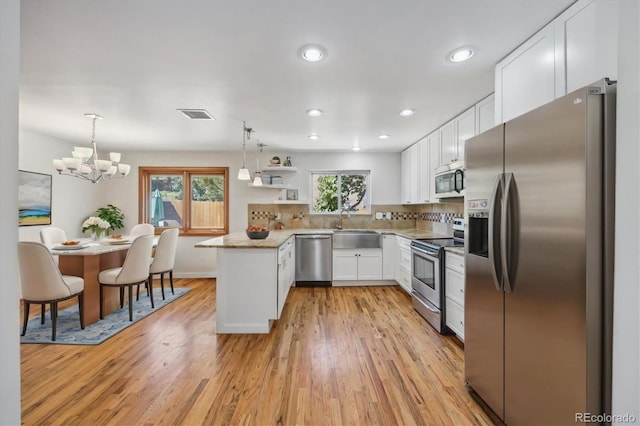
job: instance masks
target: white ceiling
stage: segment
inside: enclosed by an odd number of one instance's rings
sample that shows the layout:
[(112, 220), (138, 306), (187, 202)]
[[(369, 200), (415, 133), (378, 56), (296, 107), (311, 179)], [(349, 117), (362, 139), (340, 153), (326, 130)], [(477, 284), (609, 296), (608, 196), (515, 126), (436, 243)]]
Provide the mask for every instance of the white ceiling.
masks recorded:
[[(493, 91), (495, 63), (566, 8), (575, 0), (227, 0), (61, 0), (57, 1), (27, 0), (21, 1), (21, 44), (20, 127), (79, 144), (90, 143), (91, 121), (82, 114), (93, 111), (106, 117), (97, 123), (96, 138), (100, 149), (141, 150), (241, 150), (243, 120), (255, 130), (251, 143), (258, 139), (269, 146), (266, 150), (350, 150), (356, 141), (364, 151), (400, 151)], [(329, 56), (321, 63), (307, 63), (297, 56), (298, 47), (310, 43), (322, 44)], [(446, 54), (460, 45), (473, 45), (476, 51), (472, 60), (456, 64), (445, 61)], [(212, 114), (216, 121), (190, 120), (178, 113), (177, 108), (204, 108)], [(322, 117), (307, 117), (305, 110), (318, 107), (326, 112)], [(400, 117), (398, 112), (406, 107), (417, 110), (413, 117)], [(311, 132), (321, 135), (317, 142), (306, 138)], [(380, 133), (391, 134), (390, 140), (378, 140)]]

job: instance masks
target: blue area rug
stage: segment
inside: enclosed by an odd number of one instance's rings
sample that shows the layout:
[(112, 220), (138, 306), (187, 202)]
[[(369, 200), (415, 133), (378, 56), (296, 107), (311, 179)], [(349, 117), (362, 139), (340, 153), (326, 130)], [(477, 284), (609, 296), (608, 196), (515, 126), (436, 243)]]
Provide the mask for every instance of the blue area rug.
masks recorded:
[[(86, 326), (83, 331), (80, 327), (78, 305), (73, 306), (58, 312), (56, 336), (56, 341), (51, 340), (52, 333), (50, 316), (47, 310), (45, 324), (41, 324), (40, 314), (28, 321), (26, 336), (21, 336), (21, 343), (37, 343), (83, 345), (98, 345), (128, 327), (158, 310), (187, 293), (190, 288), (175, 288), (175, 295), (172, 295), (170, 289), (165, 288), (165, 294), (166, 300), (162, 300), (161, 290), (154, 287), (154, 299), (155, 309), (152, 309), (145, 291), (141, 288), (140, 300), (136, 302), (134, 288), (133, 315), (133, 321), (129, 321), (128, 303), (125, 289), (125, 298), (124, 307), (109, 314), (103, 319), (93, 324)], [(39, 305), (32, 305), (32, 309), (40, 309)]]

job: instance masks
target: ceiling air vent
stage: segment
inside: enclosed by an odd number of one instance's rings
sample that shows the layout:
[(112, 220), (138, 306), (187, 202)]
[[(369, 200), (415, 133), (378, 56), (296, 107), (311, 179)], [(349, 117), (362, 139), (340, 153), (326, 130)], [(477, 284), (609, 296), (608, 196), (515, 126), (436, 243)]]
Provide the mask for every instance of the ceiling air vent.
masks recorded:
[(212, 120), (214, 119), (206, 110), (202, 109), (177, 109), (183, 114), (190, 119), (195, 119)]

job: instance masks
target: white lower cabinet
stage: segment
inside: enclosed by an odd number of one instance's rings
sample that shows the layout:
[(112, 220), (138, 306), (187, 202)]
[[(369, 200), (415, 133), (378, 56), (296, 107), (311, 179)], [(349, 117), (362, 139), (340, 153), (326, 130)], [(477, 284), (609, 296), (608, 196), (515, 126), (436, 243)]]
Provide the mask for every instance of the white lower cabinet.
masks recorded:
[(411, 259), (410, 239), (398, 236), (397, 235), (396, 267), (395, 271), (396, 275), (395, 279), (398, 283), (407, 293), (411, 294), (411, 274), (412, 276), (411, 267)]
[(294, 283), (295, 279), (295, 240), (293, 236), (279, 247), (278, 252), (278, 269), (277, 310), (277, 319), (279, 319), (281, 315), (290, 289)]
[(383, 240), (382, 279), (385, 280), (395, 280), (396, 247), (396, 235), (383, 235)]
[(333, 277), (334, 285), (341, 285), (335, 281), (352, 281), (375, 280), (382, 280), (383, 262), (382, 249), (333, 249)]
[(464, 341), (464, 294), (465, 290), (464, 269), (464, 257), (454, 253), (446, 252), (445, 257), (445, 310), (446, 326), (454, 332), (460, 340)]

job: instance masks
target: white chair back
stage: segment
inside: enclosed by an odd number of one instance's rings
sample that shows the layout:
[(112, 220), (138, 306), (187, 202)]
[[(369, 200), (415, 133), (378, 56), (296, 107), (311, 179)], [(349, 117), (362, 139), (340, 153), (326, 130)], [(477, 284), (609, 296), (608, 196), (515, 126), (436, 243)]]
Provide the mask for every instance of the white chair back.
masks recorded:
[(115, 284), (120, 284), (133, 283), (145, 281), (148, 277), (153, 244), (153, 235), (141, 235), (134, 240), (127, 254), (123, 265), (115, 281)]
[(61, 228), (50, 226), (52, 227), (47, 227), (40, 230), (40, 239), (42, 243), (48, 246), (55, 245), (68, 240), (65, 233)]
[(158, 273), (170, 271), (174, 268), (179, 231), (176, 227), (163, 231), (159, 238), (154, 257), (150, 269), (150, 273)]
[(134, 225), (129, 233), (129, 235), (153, 235), (154, 233), (154, 226), (150, 224), (146, 223), (141, 223), (143, 224), (138, 224)]
[(61, 299), (71, 296), (75, 293), (66, 284), (48, 248), (43, 244), (36, 242), (18, 242), (18, 255), (22, 296), (25, 299), (31, 301), (47, 301)]

